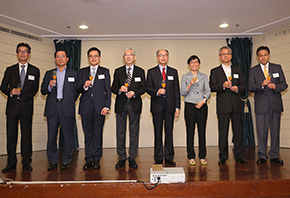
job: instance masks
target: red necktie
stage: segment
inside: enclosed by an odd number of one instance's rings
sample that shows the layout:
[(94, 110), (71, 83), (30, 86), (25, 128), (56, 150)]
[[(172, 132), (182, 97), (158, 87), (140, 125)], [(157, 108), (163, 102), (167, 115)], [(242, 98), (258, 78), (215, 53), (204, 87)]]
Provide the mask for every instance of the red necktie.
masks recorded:
[(163, 68), (162, 76), (163, 80), (166, 80), (166, 77), (165, 68)]

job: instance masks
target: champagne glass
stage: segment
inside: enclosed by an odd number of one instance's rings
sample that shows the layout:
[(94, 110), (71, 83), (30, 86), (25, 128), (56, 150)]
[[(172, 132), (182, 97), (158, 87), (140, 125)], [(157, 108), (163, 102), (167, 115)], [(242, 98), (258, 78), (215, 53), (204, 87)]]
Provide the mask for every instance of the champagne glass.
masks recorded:
[(196, 83), (197, 81), (197, 77), (195, 73), (193, 78)]
[(268, 73), (267, 78), (268, 81), (271, 81), (271, 75), (272, 74)]
[[(57, 79), (56, 70), (53, 70), (52, 72), (52, 76), (55, 81)], [(56, 84), (55, 83), (55, 85), (56, 85)]]
[[(94, 77), (92, 73), (93, 72), (90, 72), (89, 79), (91, 81), (92, 81)], [(92, 87), (92, 84), (89, 86)]]
[(232, 75), (230, 74), (228, 74), (228, 80), (231, 81), (232, 79)]
[[(18, 83), (17, 86), (17, 88), (20, 92), (21, 90), (21, 83)], [(20, 93), (17, 97), (18, 101), (20, 98)]]
[(128, 78), (124, 79), (124, 86), (127, 87), (127, 93), (128, 91), (129, 83), (127, 79)]
[(162, 80), (161, 83), (162, 88), (165, 89), (166, 85), (166, 81), (164, 80)]

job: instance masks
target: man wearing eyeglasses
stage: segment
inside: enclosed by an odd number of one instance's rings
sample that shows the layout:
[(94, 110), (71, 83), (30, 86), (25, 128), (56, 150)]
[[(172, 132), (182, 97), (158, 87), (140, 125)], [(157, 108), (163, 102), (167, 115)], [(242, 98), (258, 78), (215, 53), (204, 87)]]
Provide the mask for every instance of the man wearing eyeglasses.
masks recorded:
[(46, 72), (41, 86), (41, 92), (43, 95), (47, 95), (45, 109), (44, 114), (47, 118), (47, 131), (48, 135), (47, 146), (47, 155), (49, 163), (48, 170), (52, 170), (57, 168), (58, 160), (59, 158), (57, 146), (57, 138), (60, 124), (63, 132), (64, 142), (64, 146), (62, 160), (62, 164), (61, 169), (64, 170), (68, 169), (72, 160), (74, 149), (74, 132), (75, 110), (75, 102), (79, 94), (76, 92), (75, 87), (77, 72), (71, 69), (67, 68), (67, 63), (69, 59), (66, 50), (62, 49), (58, 49), (54, 54), (56, 68), (53, 69)]
[[(147, 92), (151, 97), (151, 105), (150, 110), (152, 114), (153, 118), (154, 132), (154, 156), (155, 164), (163, 164), (163, 159), (165, 159), (165, 165), (175, 166), (177, 164), (173, 160), (174, 156), (173, 135), (173, 128), (174, 118), (178, 118), (180, 111), (180, 90), (179, 83), (178, 74), (177, 70), (167, 65), (169, 58), (169, 51), (165, 49), (161, 49), (156, 52), (157, 60), (159, 64), (155, 67), (148, 70), (146, 85), (147, 85)], [(164, 149), (165, 151), (163, 153), (163, 140), (162, 136), (163, 132), (163, 124), (164, 122), (165, 140)]]
[[(145, 74), (144, 70), (134, 64), (135, 58), (136, 60), (135, 51), (131, 48), (126, 48), (123, 52), (123, 60), (125, 63), (125, 65), (116, 69), (114, 73), (114, 80), (112, 84), (112, 91), (116, 96), (115, 109), (116, 117), (117, 151), (119, 158), (118, 162), (115, 167), (120, 168), (124, 167), (127, 159), (129, 162), (129, 167), (134, 168), (138, 168), (135, 158), (137, 157), (138, 150), (139, 134), (139, 130), (140, 116), (142, 109), (142, 101), (141, 96), (145, 93), (146, 89)], [(129, 127), (130, 141), (129, 154), (128, 158), (126, 152), (126, 134), (127, 118), (129, 115)]]
[(216, 111), (218, 119), (218, 127), (219, 139), (218, 143), (219, 149), (219, 165), (225, 164), (228, 157), (228, 135), (229, 123), (231, 119), (232, 124), (234, 147), (234, 156), (237, 163), (245, 164), (247, 163), (243, 158), (242, 130), (242, 121), (241, 123), (243, 108), (243, 104), (241, 100), (242, 93), (245, 91), (245, 84), (243, 76), (242, 70), (238, 67), (231, 65), (232, 53), (231, 48), (224, 46), (219, 49), (219, 58), (221, 62), (221, 65), (212, 69), (210, 73), (210, 84), (211, 92), (216, 92)]
[(32, 148), (32, 121), (33, 111), (34, 97), (38, 91), (39, 85), (39, 79), (40, 73), (38, 68), (32, 65), (28, 62), (31, 52), (31, 47), (26, 43), (18, 43), (16, 50), (16, 55), (18, 59), (19, 63), (6, 68), (2, 81), (1, 90), (7, 97), (6, 113), (7, 119), (6, 123), (7, 137), (7, 149), (8, 159), (7, 166), (2, 170), (3, 174), (5, 172), (12, 171), (16, 169), (17, 160), (16, 153), (16, 148), (18, 136), (18, 123), (20, 120), (21, 138), (21, 151), (23, 170), (33, 171), (31, 164)]
[(98, 169), (100, 168), (100, 160), (102, 156), (103, 136), (103, 128), (105, 121), (105, 116), (109, 113), (109, 109), (111, 104), (111, 94), (110, 77), (109, 70), (99, 65), (99, 62), (101, 58), (101, 52), (97, 47), (92, 47), (87, 51), (87, 55), (90, 66), (81, 69), (78, 73), (77, 81), (77, 85), (76, 89), (81, 94), (79, 108), (79, 114), (81, 115), (82, 125), (85, 135), (85, 158), (86, 162), (82, 169), (87, 169), (91, 168)]
[[(263, 164), (268, 162), (268, 154), (270, 158), (270, 162), (282, 165), (284, 164), (283, 160), (279, 158), (280, 136), (280, 132), (281, 112), (283, 112), (283, 105), (281, 92), (283, 92), (288, 86), (281, 65), (275, 64), (269, 62), (270, 56), (270, 49), (266, 46), (260, 46), (256, 52), (257, 57), (260, 63), (249, 70), (249, 91), (254, 92), (255, 94), (255, 106), (256, 122), (258, 142), (258, 147), (259, 147), (257, 164)], [(269, 127), (270, 125), (271, 144), (271, 148), (267, 154), (267, 144)]]

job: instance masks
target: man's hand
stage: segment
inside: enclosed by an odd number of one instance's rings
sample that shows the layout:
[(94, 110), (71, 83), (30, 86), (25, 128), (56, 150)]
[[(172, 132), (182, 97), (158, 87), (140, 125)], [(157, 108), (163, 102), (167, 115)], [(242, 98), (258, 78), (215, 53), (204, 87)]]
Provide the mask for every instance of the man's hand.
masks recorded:
[(266, 86), (270, 83), (272, 82), (268, 80), (264, 80), (262, 83), (262, 87)]
[(232, 82), (230, 81), (225, 81), (223, 84), (223, 88), (230, 88), (232, 86)]
[(238, 91), (238, 87), (237, 86), (234, 86), (230, 87), (230, 90), (234, 92), (237, 92)]
[(127, 98), (129, 98), (129, 99), (133, 97), (135, 94), (135, 92), (133, 91), (129, 91), (131, 92), (126, 93)]
[(276, 89), (276, 85), (273, 83), (269, 83), (268, 86), (270, 89), (275, 90)]
[(91, 86), (92, 85), (92, 81), (90, 80), (86, 80), (88, 81), (85, 81), (84, 87), (85, 89)]
[(103, 108), (101, 111), (101, 115), (105, 115), (104, 116), (108, 114), (109, 110), (107, 108)]
[(49, 85), (51, 88), (56, 85), (56, 80), (51, 80), (49, 83)]
[(128, 90), (129, 89), (125, 86), (123, 84), (119, 90), (119, 92), (127, 92)]
[(178, 110), (177, 108), (175, 111), (175, 118), (177, 118), (179, 116), (180, 112), (179, 108)]
[(10, 93), (12, 95), (20, 95), (21, 93), (21, 91), (16, 88), (13, 88)]
[(165, 94), (166, 90), (162, 88), (161, 87), (158, 91), (158, 95), (162, 95)]

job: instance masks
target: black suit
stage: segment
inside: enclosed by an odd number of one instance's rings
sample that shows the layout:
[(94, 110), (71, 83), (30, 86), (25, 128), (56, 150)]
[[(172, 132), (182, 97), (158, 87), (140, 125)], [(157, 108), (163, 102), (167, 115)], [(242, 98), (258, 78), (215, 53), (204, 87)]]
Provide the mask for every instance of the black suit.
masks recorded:
[(47, 154), (48, 160), (50, 164), (57, 164), (58, 162), (57, 137), (59, 125), (61, 125), (63, 131), (64, 141), (64, 150), (62, 159), (62, 163), (70, 164), (71, 162), (74, 149), (74, 131), (75, 109), (75, 102), (79, 94), (76, 91), (75, 87), (77, 76), (77, 72), (73, 70), (66, 68), (64, 80), (63, 85), (63, 90), (62, 92), (63, 96), (61, 101), (57, 102), (57, 85), (52, 87), (50, 92), (48, 87), (50, 82), (53, 78), (52, 77), (52, 71), (56, 71), (56, 69), (51, 70), (47, 71), (43, 79), (41, 87), (41, 92), (43, 95), (47, 95), (46, 103), (45, 107), (44, 114), (47, 118), (48, 141), (47, 142)]
[(157, 91), (161, 88), (161, 84), (162, 78), (161, 71), (158, 65), (148, 70), (147, 79), (147, 92), (151, 97), (151, 105), (150, 110), (153, 116), (153, 121), (155, 138), (154, 147), (154, 157), (155, 161), (163, 160), (163, 145), (162, 141), (163, 121), (165, 121), (164, 125), (165, 129), (165, 149), (164, 156), (165, 160), (173, 160), (174, 156), (173, 139), (173, 131), (174, 115), (176, 108), (180, 110), (180, 90), (179, 83), (178, 74), (177, 70), (171, 67), (167, 66), (166, 77), (166, 91), (165, 95), (157, 96)]
[(145, 73), (143, 69), (135, 65), (133, 67), (132, 80), (128, 91), (134, 91), (135, 96), (129, 99), (127, 97), (124, 92), (119, 93), (119, 89), (124, 85), (124, 79), (126, 79), (126, 64), (124, 66), (117, 68), (114, 73), (114, 80), (112, 86), (112, 91), (115, 95), (116, 93), (115, 112), (117, 115), (116, 123), (117, 127), (117, 152), (119, 156), (119, 160), (125, 160), (127, 157), (125, 144), (126, 142), (126, 129), (127, 117), (129, 114), (129, 126), (130, 138), (129, 159), (134, 160), (137, 156), (138, 150), (139, 134), (139, 130), (140, 116), (142, 109), (142, 102), (141, 95), (145, 93), (146, 89)]
[(228, 80), (226, 75), (221, 64), (220, 66), (213, 68), (210, 73), (210, 84), (211, 92), (217, 92), (216, 101), (216, 106), (218, 117), (219, 141), (219, 149), (220, 151), (219, 158), (227, 160), (228, 158), (228, 134), (229, 122), (231, 118), (233, 133), (234, 147), (234, 151), (235, 159), (242, 158), (243, 153), (242, 136), (242, 121), (241, 121), (243, 109), (243, 104), (241, 100), (241, 96), (245, 89), (245, 84), (241, 68), (231, 65), (232, 82), (232, 86), (238, 86), (238, 93), (232, 91), (228, 88), (224, 89), (223, 87), (223, 83)]
[(84, 87), (85, 81), (89, 80), (90, 66), (80, 69), (77, 78), (77, 92), (82, 93), (80, 100), (79, 109), (79, 113), (82, 119), (82, 124), (85, 135), (85, 146), (86, 162), (90, 162), (99, 161), (102, 156), (103, 131), (103, 127), (105, 120), (105, 116), (101, 115), (101, 110), (104, 108), (110, 108), (111, 100), (111, 94), (110, 77), (109, 70), (103, 67), (98, 66), (95, 76), (93, 86), (85, 90)]
[(256, 121), (258, 142), (259, 150), (258, 154), (259, 158), (268, 159), (267, 152), (267, 148), (268, 130), (270, 124), (271, 144), (271, 148), (269, 152), (269, 155), (271, 159), (279, 158), (280, 136), (280, 128), (281, 112), (283, 112), (283, 105), (281, 93), (283, 91), (288, 87), (281, 65), (269, 63), (269, 73), (272, 77), (271, 79), (271, 83), (275, 83), (276, 87), (275, 91), (271, 89), (267, 86), (262, 87), (262, 83), (265, 79), (265, 77), (260, 64), (257, 65), (250, 69), (249, 76), (249, 91), (254, 92), (255, 94), (255, 105)]
[(8, 96), (6, 109), (7, 121), (7, 145), (8, 161), (8, 165), (16, 165), (17, 161), (16, 154), (16, 148), (18, 132), (18, 122), (20, 119), (21, 133), (21, 147), (22, 165), (29, 165), (32, 161), (31, 157), (32, 153), (32, 121), (34, 97), (38, 91), (39, 85), (39, 78), (40, 74), (38, 68), (30, 64), (28, 66), (26, 73), (24, 84), (20, 95), (18, 100), (16, 95), (11, 96), (10, 93), (13, 88), (16, 88), (20, 81), (19, 65), (18, 63), (14, 65), (7, 68), (4, 74), (1, 86), (1, 91)]

